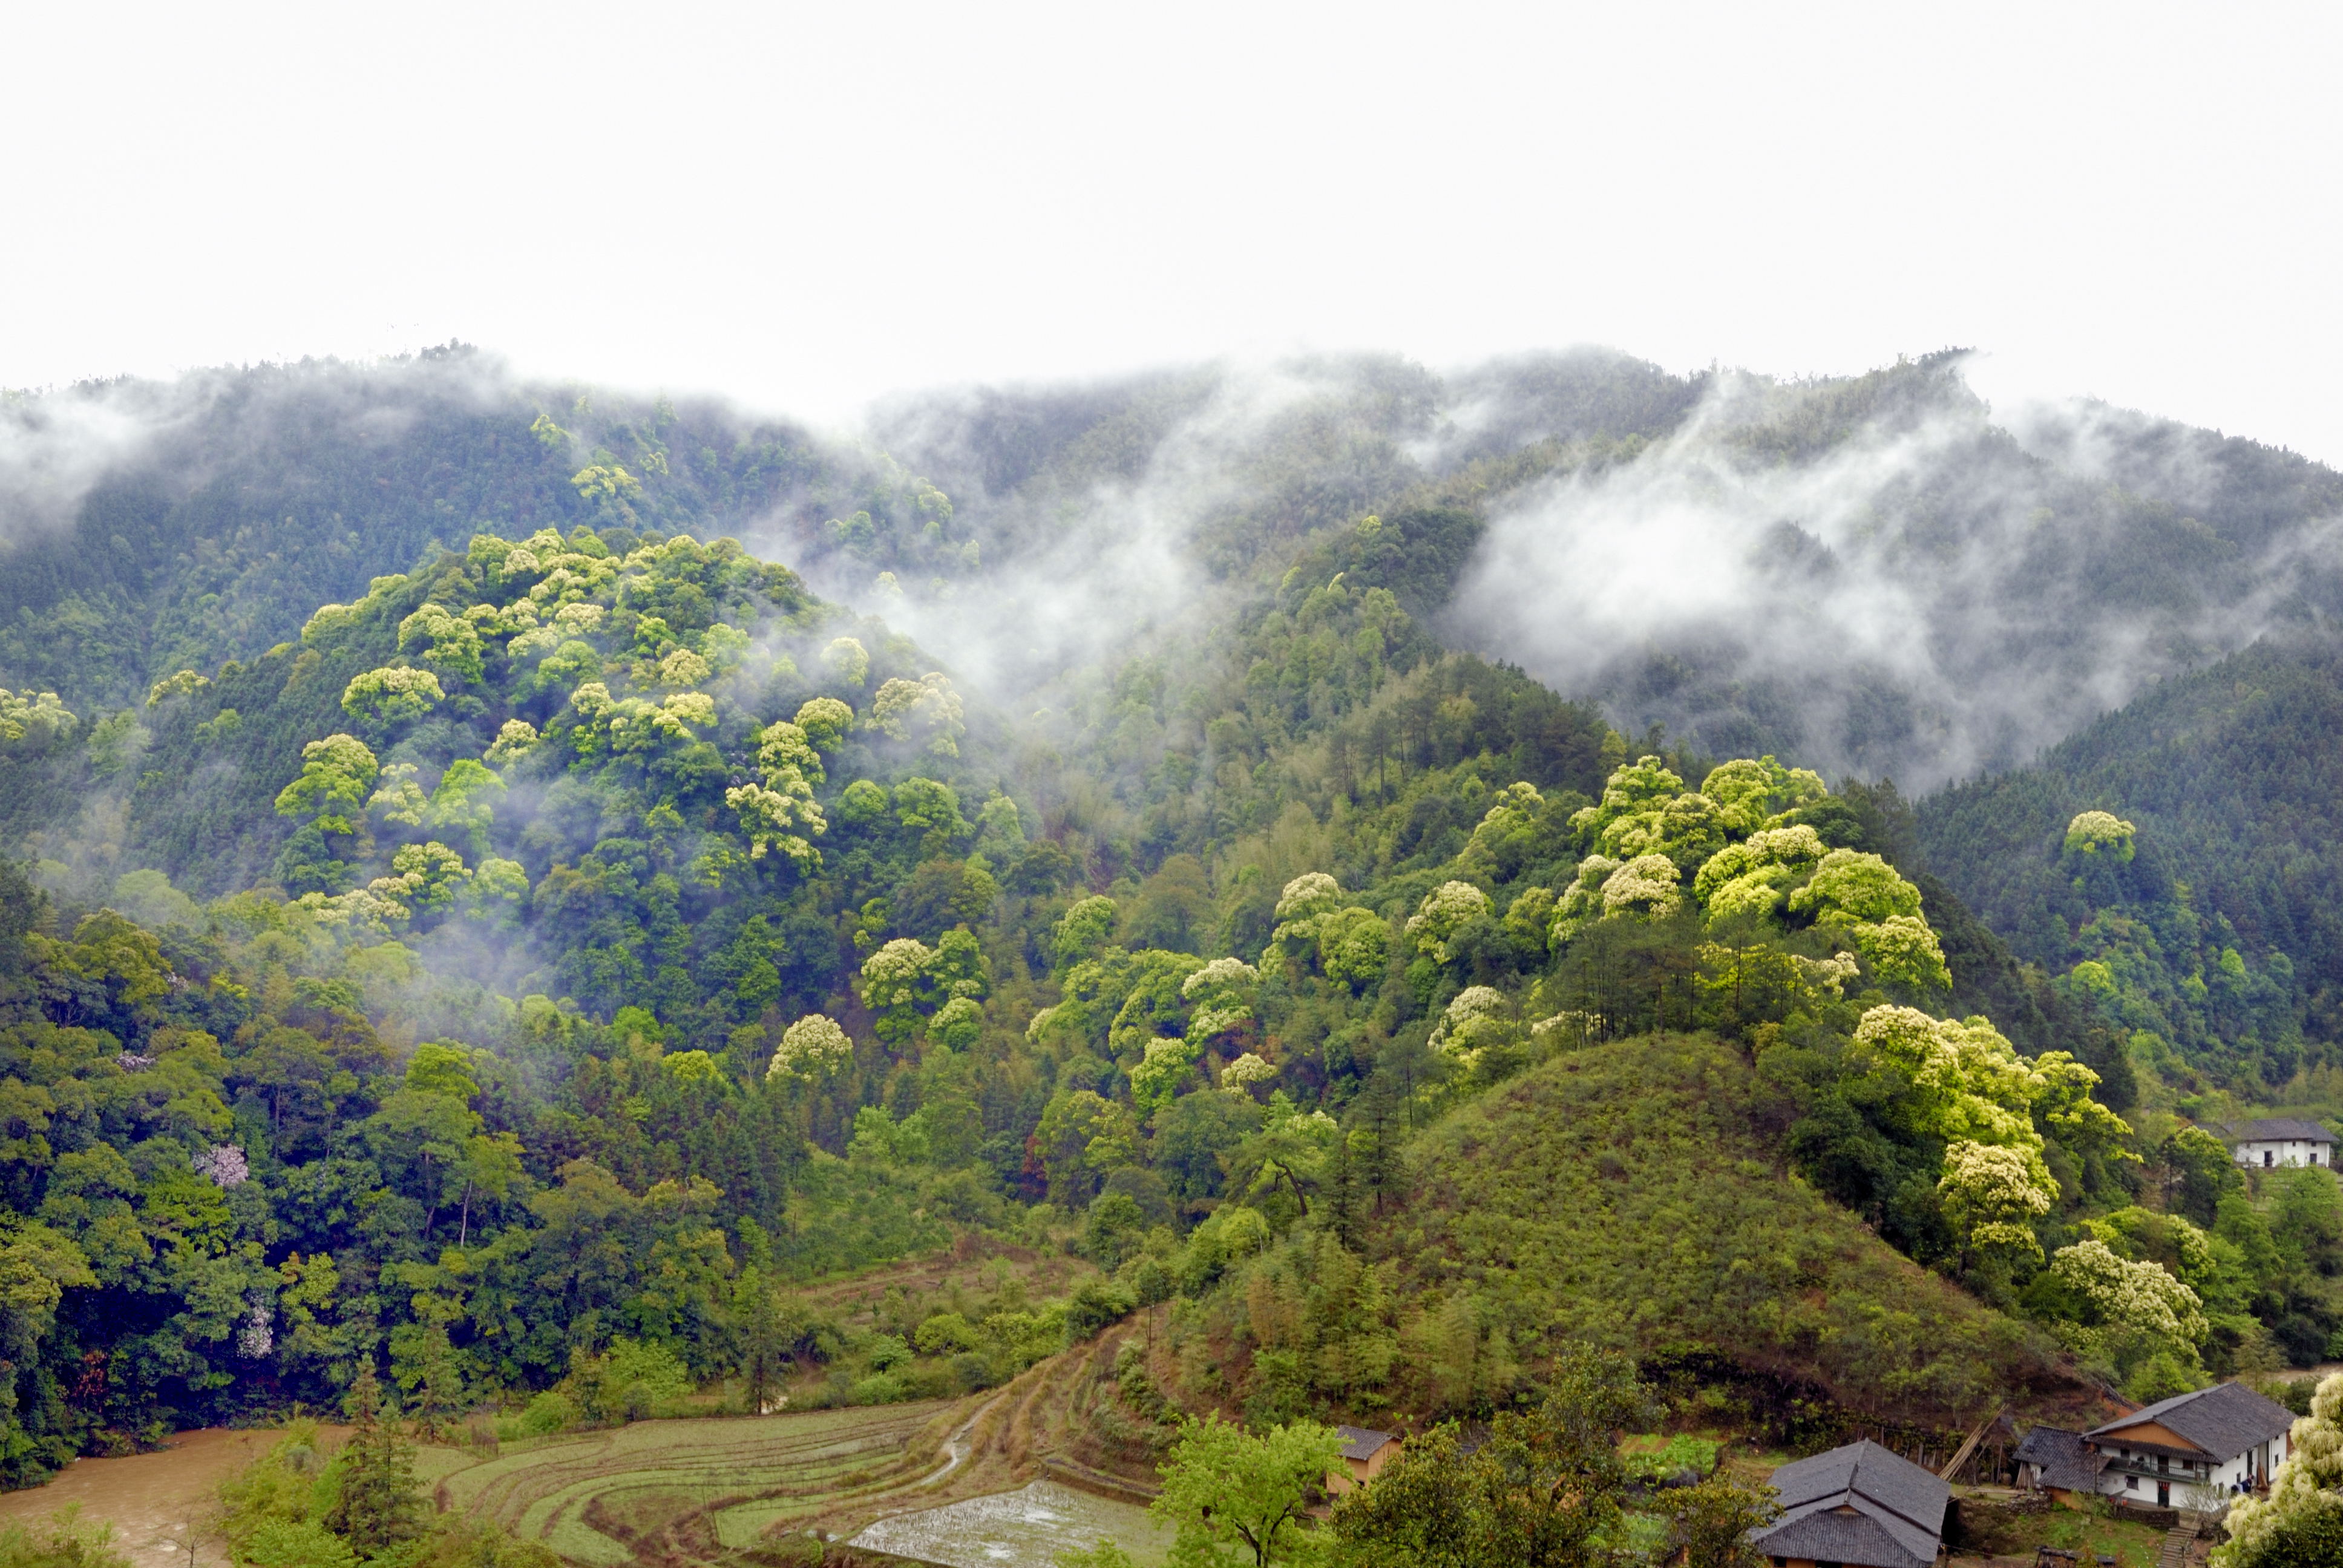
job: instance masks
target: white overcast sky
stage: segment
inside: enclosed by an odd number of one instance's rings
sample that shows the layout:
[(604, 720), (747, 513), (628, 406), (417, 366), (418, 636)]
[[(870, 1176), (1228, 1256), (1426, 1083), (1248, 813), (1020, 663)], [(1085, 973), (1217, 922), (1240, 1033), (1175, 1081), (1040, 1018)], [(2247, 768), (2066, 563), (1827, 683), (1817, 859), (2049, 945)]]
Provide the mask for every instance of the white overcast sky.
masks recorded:
[(1595, 340), (1684, 369), (1717, 361), (1779, 374), (1851, 371), (1952, 343), (1979, 347), (1989, 397), (2087, 392), (2343, 461), (2337, 171), (2343, 151), (2343, 7), (2219, 5), (321, 5), (19, 6), (0, 63), (10, 171), (0, 263), (0, 386), (306, 355), (367, 356), (461, 337), (534, 371), (731, 397), (830, 421), (885, 390), (951, 381), (1046, 378), (1290, 347), (1393, 348), (1430, 364)]

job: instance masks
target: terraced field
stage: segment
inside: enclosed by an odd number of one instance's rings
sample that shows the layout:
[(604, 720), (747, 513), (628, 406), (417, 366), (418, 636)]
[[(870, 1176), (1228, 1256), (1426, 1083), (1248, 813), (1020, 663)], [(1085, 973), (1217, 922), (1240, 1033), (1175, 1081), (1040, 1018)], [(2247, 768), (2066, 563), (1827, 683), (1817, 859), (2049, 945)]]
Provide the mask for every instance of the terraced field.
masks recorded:
[(669, 1556), (683, 1543), (663, 1540), (679, 1523), (729, 1503), (758, 1499), (777, 1522), (828, 1511), (900, 1490), (931, 1472), (942, 1432), (927, 1432), (951, 1405), (930, 1402), (769, 1417), (640, 1422), (620, 1428), (540, 1441), (447, 1475), (437, 1489), (441, 1506), (490, 1515), (518, 1534), (542, 1542), (568, 1560), (598, 1568), (614, 1568), (652, 1556)]
[(487, 1458), (439, 1472), (434, 1492), (439, 1507), (484, 1513), (585, 1568), (719, 1563), (770, 1549), (811, 1532), (841, 1540), (883, 1517), (911, 1514), (977, 1497), (1013, 1491), (1036, 1479), (1045, 1454), (1066, 1454), (1081, 1411), (1111, 1362), (1126, 1324), (1087, 1345), (1044, 1362), (1001, 1389), (960, 1400), (753, 1417), (647, 1421), (615, 1429), (514, 1443)]
[[(895, 1523), (872, 1538), (905, 1543), (945, 1533), (983, 1549), (987, 1568), (1047, 1568), (1059, 1533), (1083, 1543), (1108, 1528), (1151, 1564), (1161, 1551), (1131, 1505), (1072, 1503), (1055, 1483), (1111, 1490), (1150, 1480), (1151, 1460), (1100, 1439), (1091, 1414), (1111, 1391), (1116, 1351), (1160, 1312), (1115, 1326), (1091, 1342), (1042, 1362), (1006, 1386), (965, 1399), (765, 1416), (646, 1421), (614, 1429), (511, 1442), (491, 1455), (477, 1448), (427, 1443), (416, 1453), (417, 1472), (440, 1508), (484, 1513), (584, 1568), (739, 1564), (744, 1556), (792, 1556), (814, 1531), (840, 1542), (884, 1519)], [(126, 1551), (150, 1568), (185, 1560), (186, 1526), (205, 1517), (219, 1481), (267, 1446), (266, 1432), (181, 1432), (167, 1452), (114, 1460), (81, 1460), (49, 1485), (0, 1499), (0, 1516), (37, 1517), (67, 1502), (117, 1527)], [(199, 1551), (207, 1562), (224, 1544), (206, 1537)]]

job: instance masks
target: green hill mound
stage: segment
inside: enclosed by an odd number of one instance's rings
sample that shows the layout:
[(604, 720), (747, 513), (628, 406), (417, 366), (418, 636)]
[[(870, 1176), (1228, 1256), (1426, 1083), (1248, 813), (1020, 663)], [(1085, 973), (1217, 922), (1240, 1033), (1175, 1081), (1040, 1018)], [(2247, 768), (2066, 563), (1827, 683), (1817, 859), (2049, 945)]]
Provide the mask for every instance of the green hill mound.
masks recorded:
[(1915, 1264), (1786, 1170), (1778, 1149), (1790, 1102), (1731, 1048), (1707, 1037), (1665, 1034), (1614, 1041), (1564, 1054), (1493, 1094), (1462, 1107), (1421, 1138), (1413, 1167), (1415, 1194), (1389, 1231), (1393, 1247), (1426, 1287), (1470, 1288), (1493, 1303), (1520, 1347), (1585, 1338), (1647, 1353), (1708, 1352), (1751, 1370), (1818, 1378), (1843, 1402), (1859, 1409), (1961, 1416), (2019, 1388), (2046, 1392), (2070, 1382), (2040, 1336)]

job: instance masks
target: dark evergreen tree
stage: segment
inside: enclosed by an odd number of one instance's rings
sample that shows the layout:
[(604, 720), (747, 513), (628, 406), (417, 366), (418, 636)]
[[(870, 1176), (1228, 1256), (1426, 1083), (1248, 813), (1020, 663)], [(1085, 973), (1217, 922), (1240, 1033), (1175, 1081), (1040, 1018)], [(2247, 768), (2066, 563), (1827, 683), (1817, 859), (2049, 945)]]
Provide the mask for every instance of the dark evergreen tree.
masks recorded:
[(413, 1468), (414, 1450), (399, 1429), (395, 1411), (387, 1409), (370, 1357), (362, 1359), (348, 1401), (355, 1431), (337, 1460), (338, 1490), (323, 1523), (366, 1558), (379, 1558), (422, 1535), (422, 1501)]

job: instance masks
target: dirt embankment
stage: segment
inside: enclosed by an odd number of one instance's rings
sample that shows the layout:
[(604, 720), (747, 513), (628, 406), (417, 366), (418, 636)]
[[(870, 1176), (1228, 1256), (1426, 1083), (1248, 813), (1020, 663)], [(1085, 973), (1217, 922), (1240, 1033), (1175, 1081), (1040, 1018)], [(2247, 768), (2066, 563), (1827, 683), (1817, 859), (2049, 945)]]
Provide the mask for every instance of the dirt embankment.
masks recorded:
[[(161, 1452), (119, 1458), (85, 1458), (75, 1462), (45, 1485), (0, 1494), (0, 1522), (35, 1521), (73, 1505), (84, 1520), (112, 1524), (117, 1543), (139, 1568), (188, 1568), (190, 1531), (196, 1537), (196, 1567), (225, 1568), (225, 1550), (211, 1526), (220, 1482), (265, 1451), (278, 1434), (267, 1430), (200, 1429), (176, 1433)], [(345, 1429), (328, 1428), (329, 1440), (338, 1440)]]

